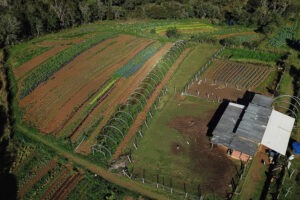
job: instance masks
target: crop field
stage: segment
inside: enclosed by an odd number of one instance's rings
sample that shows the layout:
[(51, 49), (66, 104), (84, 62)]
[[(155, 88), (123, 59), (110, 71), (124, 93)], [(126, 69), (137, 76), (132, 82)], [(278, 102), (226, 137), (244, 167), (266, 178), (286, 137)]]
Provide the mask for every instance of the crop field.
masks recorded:
[[(278, 74), (275, 67), (282, 55), (266, 51), (226, 47), (215, 41), (227, 38), (233, 38), (241, 44), (260, 40), (262, 36), (248, 27), (216, 25), (200, 20), (148, 20), (137, 21), (99, 22), (39, 37), (8, 48), (8, 65), (11, 71), (12, 87), (16, 87), (15, 94), (16, 123), (17, 131), (23, 132), (16, 139), (17, 151), (10, 172), (18, 178), (18, 199), (125, 199), (138, 198), (137, 194), (128, 192), (118, 186), (104, 181), (101, 176), (127, 189), (133, 187), (133, 191), (153, 197), (163, 194), (172, 199), (198, 199), (202, 196), (206, 199), (224, 199), (234, 188), (230, 186), (232, 178), (236, 176), (241, 165), (239, 161), (231, 159), (221, 147), (211, 147), (208, 132), (211, 127), (211, 120), (217, 112), (223, 100), (236, 101), (244, 96), (246, 91), (257, 91), (264, 94), (273, 86)], [(180, 32), (179, 38), (168, 38), (164, 32), (175, 26)], [(197, 34), (213, 38), (213, 42), (192, 40)], [(31, 141), (27, 136), (51, 148), (55, 153)]]
[(272, 69), (272, 68), (265, 66), (260, 66), (256, 65), (239, 63), (235, 62), (216, 60), (211, 68), (211, 70), (207, 73), (205, 77), (211, 82), (220, 83), (226, 86), (240, 88), (244, 88), (248, 89), (251, 88), (253, 89), (263, 82), (264, 79), (268, 76)]
[[(58, 134), (65, 124), (67, 124), (75, 113), (82, 111), (89, 113), (101, 98), (102, 95), (108, 91), (117, 80), (113, 80), (109, 85), (109, 80), (115, 72), (133, 58), (141, 51), (152, 43), (152, 40), (140, 39), (130, 36), (122, 35), (108, 39), (95, 46), (78, 56), (61, 69), (48, 78), (49, 80), (40, 85), (20, 101), (20, 106), (25, 110), (24, 119), (30, 116), (30, 122), (36, 125), (39, 130), (44, 133), (51, 133)], [(45, 66), (39, 66), (38, 69), (47, 69), (47, 63), (51, 64), (54, 59), (52, 58), (43, 63)], [(117, 59), (110, 53), (113, 51), (120, 55)], [(159, 50), (159, 46), (152, 51)], [(62, 64), (59, 62), (58, 67)], [(33, 75), (30, 73), (28, 77)], [(145, 60), (142, 60), (142, 65)], [(22, 87), (26, 87), (24, 84)]]

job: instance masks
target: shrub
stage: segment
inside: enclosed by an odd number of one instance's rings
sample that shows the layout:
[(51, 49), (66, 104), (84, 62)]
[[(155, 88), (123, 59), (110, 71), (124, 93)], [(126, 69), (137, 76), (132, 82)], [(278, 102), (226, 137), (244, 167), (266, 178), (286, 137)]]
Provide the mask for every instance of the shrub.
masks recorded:
[(169, 38), (178, 38), (180, 34), (179, 33), (179, 32), (176, 27), (170, 27), (172, 28), (168, 28), (166, 32), (166, 36)]

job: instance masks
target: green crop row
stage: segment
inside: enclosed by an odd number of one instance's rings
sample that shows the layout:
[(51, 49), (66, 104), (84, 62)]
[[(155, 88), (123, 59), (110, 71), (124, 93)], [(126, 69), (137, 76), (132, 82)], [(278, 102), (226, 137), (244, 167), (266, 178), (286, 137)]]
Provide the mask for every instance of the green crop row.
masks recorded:
[(14, 59), (12, 63), (13, 67), (17, 68), (18, 67), (34, 58), (35, 57), (49, 50), (54, 47), (46, 46), (36, 46), (35, 48), (29, 49), (28, 49), (20, 54), (17, 54)]
[(234, 60), (255, 60), (262, 61), (268, 63), (275, 63), (280, 59), (280, 55), (278, 54), (266, 52), (257, 51), (244, 49), (225, 49), (221, 54), (222, 58), (224, 56)]
[(103, 88), (100, 92), (101, 93), (99, 93), (91, 100), (89, 104), (92, 105), (98, 101), (109, 89), (113, 86), (118, 79), (116, 78), (112, 78)]
[(20, 97), (23, 98), (33, 91), (36, 88), (43, 82), (45, 81), (57, 71), (71, 61), (77, 56), (81, 53), (99, 43), (107, 38), (113, 36), (110, 34), (102, 34), (78, 44), (76, 44), (54, 56), (49, 59), (41, 64), (35, 69), (22, 81), (21, 86), (22, 84), (21, 90)]
[(162, 46), (162, 44), (160, 43), (153, 43), (141, 51), (133, 58), (121, 68), (117, 71), (115, 72), (114, 76), (117, 77), (124, 77), (128, 78), (129, 77), (141, 68), (147, 60), (157, 52)]

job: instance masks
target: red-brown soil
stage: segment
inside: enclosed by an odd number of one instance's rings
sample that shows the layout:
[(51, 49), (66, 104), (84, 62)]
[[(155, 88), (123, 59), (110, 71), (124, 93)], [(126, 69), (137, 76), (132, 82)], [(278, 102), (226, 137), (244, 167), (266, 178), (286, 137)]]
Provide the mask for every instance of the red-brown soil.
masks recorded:
[(75, 174), (67, 178), (63, 184), (58, 188), (52, 196), (51, 199), (57, 199), (61, 200), (66, 199), (68, 195), (76, 186), (83, 177), (80, 173)]
[(69, 47), (71, 46), (69, 45), (76, 44), (82, 42), (86, 38), (75, 38), (77, 39), (73, 39), (58, 41), (47, 41), (40, 43), (40, 46), (45, 46), (54, 47), (49, 50), (35, 57), (31, 60), (23, 64), (14, 70), (14, 74), (16, 77), (18, 79), (25, 75), (25, 74), (39, 65), (43, 62), (50, 58), (61, 51)]
[[(192, 161), (190, 166), (194, 173), (202, 177), (205, 177), (204, 181), (201, 185), (201, 189), (206, 192), (211, 193), (216, 193), (225, 196), (228, 189), (231, 179), (236, 173), (234, 164), (226, 154), (223, 148), (215, 147), (212, 150), (207, 135), (206, 137), (208, 120), (212, 118), (213, 112), (209, 112), (206, 116), (202, 118), (198, 118), (187, 116), (178, 117), (173, 119), (169, 124), (170, 127), (174, 128), (180, 132), (184, 137), (188, 138), (189, 142), (189, 150), (190, 160)], [(171, 146), (171, 150), (173, 154), (177, 154), (181, 151), (180, 147), (174, 151), (173, 146)]]
[(57, 163), (57, 159), (55, 158), (47, 164), (47, 165), (40, 169), (40, 171), (27, 183), (26, 184), (19, 192), (18, 195), (18, 199), (22, 199), (24, 195), (28, 192), (30, 188), (44, 176), (49, 172), (47, 171), (49, 171), (55, 167)]
[(62, 184), (69, 176), (70, 178), (70, 171), (69, 169), (65, 169), (59, 176), (51, 185), (44, 193), (40, 199), (47, 200), (45, 199), (50, 199), (55, 192)]
[(35, 57), (31, 60), (23, 64), (16, 69), (15, 68), (14, 73), (17, 79), (18, 79), (23, 76), (28, 72), (33, 69), (39, 65), (43, 62), (50, 58), (61, 51), (69, 47), (68, 45), (64, 45), (60, 46), (56, 46), (38, 56)]
[(126, 63), (140, 51), (148, 45), (152, 43), (152, 41), (143, 39), (138, 39), (132, 36), (125, 35), (115, 38), (109, 39), (82, 53), (71, 62), (53, 75), (48, 81), (38, 87), (29, 95), (20, 101), (20, 107), (25, 109), (24, 119), (33, 123), (42, 133), (49, 133), (57, 131), (64, 125), (89, 97), (89, 96), (97, 91), (111, 76), (115, 70), (116, 70)]
[(147, 104), (145, 107), (142, 112), (139, 113), (133, 124), (130, 128), (127, 134), (121, 143), (118, 147), (112, 158), (113, 159), (115, 159), (119, 157), (125, 149), (131, 139), (136, 133), (138, 129), (145, 120), (146, 117), (148, 112), (163, 88), (167, 83), (170, 78), (179, 65), (186, 56), (189, 53), (190, 49), (186, 49), (180, 56), (176, 61), (174, 64), (167, 73), (164, 78), (161, 82), (156, 88), (149, 100), (148, 99)]
[[(106, 108), (102, 113), (105, 117), (100, 124), (96, 129), (91, 135), (88, 140), (83, 143), (77, 151), (87, 155), (90, 151), (90, 147), (95, 141), (96, 136), (98, 135), (102, 128), (107, 122), (110, 118), (113, 113), (116, 106), (117, 105), (125, 102), (133, 91), (137, 88), (140, 83), (145, 77), (153, 68), (155, 64), (166, 52), (172, 44), (168, 43), (159, 51), (147, 61), (141, 69), (133, 75), (127, 79), (123, 78), (119, 81), (116, 87), (108, 97), (101, 104), (101, 108)], [(99, 111), (98, 109), (95, 109), (95, 113)], [(91, 114), (91, 118), (94, 117), (92, 112)], [(85, 123), (88, 124), (88, 121)], [(100, 107), (99, 105), (99, 109), (101, 109)], [(126, 93), (123, 92), (126, 91)]]

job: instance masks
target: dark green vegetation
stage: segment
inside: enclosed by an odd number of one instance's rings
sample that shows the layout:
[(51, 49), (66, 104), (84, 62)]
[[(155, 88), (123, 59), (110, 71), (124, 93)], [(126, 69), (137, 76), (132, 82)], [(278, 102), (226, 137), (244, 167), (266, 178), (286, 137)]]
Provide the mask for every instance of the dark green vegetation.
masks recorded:
[(281, 56), (278, 54), (271, 52), (261, 52), (257, 50), (239, 49), (225, 49), (221, 54), (220, 56), (223, 57), (231, 59), (229, 60), (242, 61), (257, 62), (257, 60), (262, 62), (263, 63), (274, 65), (278, 62)]
[(49, 0), (43, 1), (2, 0), (0, 6), (0, 27), (2, 27), (0, 31), (0, 45), (14, 44), (16, 40), (34, 36), (38, 36), (44, 33), (56, 31), (60, 29), (79, 25), (80, 24), (92, 22), (98, 20), (113, 19), (136, 18), (171, 19), (200, 18), (206, 18), (215, 23), (226, 23), (230, 25), (237, 24), (256, 26), (262, 31), (267, 34), (272, 33), (276, 27), (280, 26), (284, 23), (283, 19), (287, 19), (295, 14), (299, 8), (299, 5), (291, 5), (291, 0), (274, 1), (242, 0), (215, 0), (211, 1), (203, 0), (175, 0), (171, 1), (167, 0), (148, 0), (144, 1), (138, 0), (85, 0), (67, 1)]

